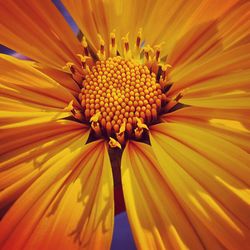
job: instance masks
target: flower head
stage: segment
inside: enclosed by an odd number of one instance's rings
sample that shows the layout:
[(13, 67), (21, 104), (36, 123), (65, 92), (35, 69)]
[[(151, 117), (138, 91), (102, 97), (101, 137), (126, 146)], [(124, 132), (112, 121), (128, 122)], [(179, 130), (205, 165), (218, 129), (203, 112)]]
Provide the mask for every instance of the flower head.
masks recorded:
[(6, 249), (109, 249), (113, 231), (114, 211), (119, 209), (113, 193), (122, 186), (127, 213), (137, 249), (246, 249), (249, 245), (250, 200), (249, 185), (250, 176), (249, 165), (249, 77), (250, 73), (249, 14), (249, 3), (245, 1), (138, 1), (62, 1), (81, 31), (76, 37), (51, 1), (12, 1), (0, 2), (1, 26), (0, 42), (32, 59), (24, 60), (0, 54), (0, 67), (1, 114), (0, 121), (1, 154), (0, 173), (0, 210), (5, 212), (0, 224), (0, 247)]

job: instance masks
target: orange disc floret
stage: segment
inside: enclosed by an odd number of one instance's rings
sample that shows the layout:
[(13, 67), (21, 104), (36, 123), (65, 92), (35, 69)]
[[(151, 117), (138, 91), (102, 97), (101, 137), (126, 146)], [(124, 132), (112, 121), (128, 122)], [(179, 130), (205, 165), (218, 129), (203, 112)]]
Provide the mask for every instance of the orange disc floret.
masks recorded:
[(90, 120), (93, 115), (99, 114), (96, 120), (100, 125), (108, 134), (112, 131), (116, 133), (119, 131), (123, 123), (127, 123), (126, 128), (127, 132), (131, 132), (131, 129), (136, 128), (136, 118), (140, 119), (144, 124), (149, 124), (158, 117), (157, 110), (160, 110), (162, 92), (160, 84), (156, 82), (156, 77), (155, 73), (151, 72), (146, 65), (142, 65), (130, 60), (117, 56), (106, 60), (97, 61), (86, 76), (83, 82), (83, 87), (81, 91), (81, 105), (83, 106), (86, 120)]

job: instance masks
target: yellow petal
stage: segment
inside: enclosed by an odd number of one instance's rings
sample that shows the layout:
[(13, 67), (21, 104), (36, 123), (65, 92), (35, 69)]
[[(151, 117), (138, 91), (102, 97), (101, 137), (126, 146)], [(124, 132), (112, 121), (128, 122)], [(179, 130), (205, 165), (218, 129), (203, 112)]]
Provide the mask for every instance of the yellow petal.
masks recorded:
[(167, 130), (167, 134), (181, 141), (196, 150), (205, 157), (209, 159), (225, 170), (232, 174), (233, 176), (246, 183), (249, 183), (249, 176), (250, 172), (249, 165), (249, 155), (244, 151), (235, 145), (221, 138), (202, 130), (202, 127), (196, 127), (189, 124), (181, 124), (177, 123), (167, 123), (156, 125), (151, 128), (155, 130), (159, 129), (165, 133)]
[(183, 97), (185, 101), (185, 99), (211, 97), (228, 95), (233, 94), (243, 94), (250, 91), (249, 80), (250, 70), (245, 70), (242, 72), (229, 72), (219, 76), (211, 78), (212, 79), (205, 79), (193, 84), (190, 88), (186, 89)]
[[(247, 164), (249, 163), (249, 156), (245, 152), (225, 141), (217, 138), (214, 136), (188, 126), (176, 124), (161, 124), (153, 126), (152, 130), (151, 139), (152, 148), (159, 163), (158, 170), (164, 177), (175, 194), (177, 199), (191, 220), (194, 216), (208, 231), (215, 238), (227, 249), (247, 248), (249, 244), (249, 222), (250, 215), (249, 210), (250, 198), (250, 194), (247, 188), (249, 180), (249, 169)], [(203, 242), (207, 249), (206, 244), (213, 242)], [(233, 169), (237, 167), (237, 174)]]
[(203, 249), (202, 243), (176, 199), (164, 179), (157, 170), (158, 163), (153, 155), (151, 147), (145, 144), (134, 142), (127, 143), (122, 158), (122, 178), (123, 188), (127, 212), (134, 238), (138, 249)]
[(67, 150), (68, 153), (60, 152), (65, 155), (34, 182), (24, 194), (18, 199), (5, 216), (0, 225), (0, 242), (4, 249), (17, 249), (23, 247), (37, 249), (109, 249), (113, 230), (113, 189), (111, 168), (106, 147), (103, 141), (99, 141), (82, 146), (81, 141), (77, 139)]
[(175, 122), (187, 124), (197, 128), (201, 128), (210, 133), (227, 140), (240, 147), (250, 153), (250, 147), (249, 143), (250, 137), (250, 129), (249, 112), (245, 110), (235, 109), (226, 110), (224, 109), (202, 108), (196, 107), (188, 107), (186, 108), (177, 110), (177, 111), (164, 115), (161, 117), (163, 121), (168, 122)]
[(23, 1), (19, 2), (15, 1), (1, 2), (0, 5), (1, 26), (0, 43), (17, 51), (31, 58), (48, 66), (60, 69), (69, 61), (76, 63), (79, 61), (76, 56), (76, 54), (81, 52), (81, 46), (74, 34), (62, 16), (51, 1), (46, 0), (44, 1), (34, 1), (36, 2)]
[(240, 92), (236, 93), (221, 95), (217, 95), (210, 97), (190, 98), (187, 96), (182, 98), (181, 102), (185, 104), (191, 105), (199, 107), (211, 108), (215, 108), (231, 109), (235, 108), (236, 109), (242, 109), (247, 111), (249, 110), (250, 98), (250, 92), (242, 91), (244, 92), (238, 91)]

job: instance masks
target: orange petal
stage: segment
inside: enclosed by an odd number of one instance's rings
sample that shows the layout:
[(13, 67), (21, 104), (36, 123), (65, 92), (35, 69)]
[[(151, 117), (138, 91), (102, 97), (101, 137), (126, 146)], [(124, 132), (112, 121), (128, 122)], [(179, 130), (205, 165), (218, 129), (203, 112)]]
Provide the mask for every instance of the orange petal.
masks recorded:
[(79, 123), (68, 121), (57, 121), (55, 122), (50, 122), (37, 125), (32, 125), (11, 129), (2, 129), (0, 137), (1, 142), (0, 149), (1, 160), (0, 167), (0, 189), (2, 190), (0, 194), (0, 208), (10, 203), (14, 200), (30, 186), (32, 182), (49, 169), (58, 159), (58, 157), (62, 157), (64, 150), (77, 140), (81, 140), (83, 146), (87, 140), (89, 132), (88, 127)]
[(185, 40), (187, 35), (202, 24), (210, 23), (214, 20), (216, 20), (229, 10), (233, 9), (232, 7), (238, 2), (237, 0), (223, 1), (216, 0), (212, 3), (208, 0), (198, 1), (194, 0), (188, 1), (163, 1), (157, 1), (151, 8), (147, 9), (151, 14), (146, 18), (142, 27), (146, 26), (145, 27), (145, 37), (149, 43), (156, 44), (165, 41), (161, 55), (165, 56), (169, 55), (173, 50), (176, 45), (176, 41), (178, 41), (181, 39)]
[(212, 4), (210, 0), (201, 0), (199, 6), (192, 15), (188, 23), (187, 21), (186, 26), (191, 26), (195, 24), (197, 22), (205, 22), (210, 20), (214, 20), (220, 17), (224, 14), (235, 10), (237, 4), (242, 4), (241, 1), (233, 0), (226, 1), (214, 0)]
[(87, 38), (91, 46), (94, 47), (95, 51), (97, 51), (98, 45), (97, 33), (99, 33), (94, 18), (95, 13), (99, 10), (97, 9), (93, 9), (92, 11), (92, 3), (89, 1), (82, 1), (80, 0), (76, 2), (66, 0), (62, 0), (62, 2), (65, 6), (82, 32)]
[[(170, 72), (170, 80), (174, 83), (167, 95), (172, 96), (178, 94), (179, 91), (188, 90), (186, 91), (190, 92), (194, 86), (208, 82), (205, 87), (212, 81), (213, 86), (217, 88), (221, 85), (217, 82), (222, 79), (222, 80), (226, 85), (226, 81), (227, 75), (232, 75), (233, 79), (229, 82), (235, 81), (237, 76), (239, 80), (244, 82), (245, 78), (246, 78), (244, 70), (249, 69), (250, 54), (246, 52), (250, 50), (250, 45), (246, 44), (232, 49), (224, 52), (218, 53), (214, 56), (210, 58), (200, 58), (200, 59), (183, 66), (178, 66)], [(235, 88), (237, 89), (237, 85)], [(213, 90), (211, 86), (211, 90)], [(185, 92), (184, 97), (185, 99)], [(225, 87), (225, 85), (222, 86)]]
[[(191, 61), (201, 57), (209, 57), (219, 51), (222, 51), (226, 48), (228, 48), (247, 37), (249, 33), (248, 13), (249, 5), (246, 1), (221, 1), (217, 0), (212, 3), (208, 0), (204, 0), (192, 4), (194, 7), (186, 14), (185, 22), (175, 24), (177, 32), (175, 32), (173, 41), (168, 46), (168, 59), (170, 64), (175, 66), (182, 63), (188, 64)], [(179, 13), (183, 13), (179, 11)]]
[(12, 56), (0, 55), (0, 81), (1, 79), (0, 90), (1, 95), (0, 99), (1, 107), (1, 114), (0, 123), (1, 129), (10, 128), (42, 123), (54, 120), (58, 120), (72, 115), (72, 113), (64, 109), (70, 101), (73, 101), (76, 108), (80, 108), (79, 104), (73, 95), (66, 89), (44, 74), (33, 68), (31, 63), (10, 57)]
[(38, 178), (20, 198), (15, 203), (6, 214), (0, 224), (0, 242), (4, 249), (17, 249), (22, 247), (36, 249), (109, 249), (113, 230), (113, 189), (111, 168), (106, 147), (102, 140), (82, 146), (82, 140), (77, 140), (60, 153), (62, 157), (57, 160), (51, 168)]
[(56, 69), (53, 69), (49, 67), (45, 67), (41, 65), (34, 65), (37, 69), (53, 79), (68, 90), (69, 91), (76, 97), (78, 96), (80, 92), (80, 88), (77, 83), (73, 80), (71, 74), (66, 73)]
[(127, 212), (134, 238), (138, 249), (203, 249), (202, 243), (199, 238), (199, 236), (195, 230), (173, 194), (167, 183), (157, 170), (158, 163), (153, 155), (151, 147), (145, 144), (134, 142), (129, 142), (123, 152), (121, 169), (122, 171), (122, 182)]
[(226, 95), (235, 94), (235, 95), (240, 94), (248, 94), (245, 92), (250, 92), (249, 80), (250, 70), (245, 70), (242, 72), (229, 72), (223, 75), (218, 76), (210, 79), (205, 79), (193, 84), (190, 88), (185, 89), (183, 98), (186, 102), (186, 99), (205, 98), (205, 97), (212, 98), (217, 96), (221, 96), (222, 97)]
[(60, 69), (69, 61), (76, 63), (80, 62), (75, 55), (81, 52), (81, 46), (74, 34), (62, 16), (50, 0), (29, 2), (31, 1), (24, 1), (1, 1), (0, 6), (1, 26), (0, 43), (17, 51), (31, 58), (48, 66)]
[(207, 230), (207, 235), (201, 234), (201, 239), (204, 243), (204, 248), (215, 248), (210, 246), (214, 241), (204, 238), (210, 235), (215, 238), (227, 249), (233, 249), (246, 248), (249, 244), (249, 223), (250, 215), (249, 210), (250, 198), (250, 194), (247, 188), (249, 184), (249, 155), (237, 147), (226, 141), (199, 129), (186, 125), (174, 123), (167, 123), (152, 126), (151, 140), (152, 148), (159, 163), (157, 168), (159, 172), (164, 178), (180, 203), (192, 223), (193, 218)]
[[(21, 101), (28, 102), (31, 107), (34, 102), (34, 106), (37, 104), (44, 107), (59, 108), (64, 108), (72, 100), (74, 100), (76, 106), (77, 102), (73, 95), (69, 91), (49, 77), (48, 76), (33, 68), (31, 64), (13, 57), (1, 54), (0, 57), (0, 69), (1, 91), (1, 95), (10, 98), (12, 98), (16, 101), (20, 100)], [(80, 107), (79, 103), (77, 107)]]
[[(125, 2), (125, 1), (88, 1), (78, 0), (80, 1), (61, 0), (83, 33), (86, 37), (92, 48), (96, 51), (99, 49), (99, 44), (97, 34), (100, 34), (104, 40), (106, 49), (108, 49), (109, 47), (110, 33), (115, 30), (115, 35), (118, 42), (118, 46), (121, 54), (123, 53), (120, 42), (122, 37), (124, 37), (129, 31), (129, 36), (131, 44), (132, 49), (136, 41), (136, 37), (138, 30), (143, 26), (140, 26), (140, 21), (142, 21), (144, 16), (148, 15), (150, 9), (145, 13), (146, 8), (142, 8), (142, 4), (145, 5), (145, 2), (129, 0)], [(152, 5), (151, 3), (146, 5)], [(133, 26), (133, 29), (130, 28)], [(106, 50), (107, 54), (108, 50)]]
[(249, 13), (250, 4), (249, 1), (238, 1), (237, 5), (236, 5), (229, 11), (219, 19), (218, 26), (218, 30), (220, 35), (222, 39), (223, 49), (227, 49), (238, 46), (238, 45), (246, 43), (249, 43), (250, 26)]

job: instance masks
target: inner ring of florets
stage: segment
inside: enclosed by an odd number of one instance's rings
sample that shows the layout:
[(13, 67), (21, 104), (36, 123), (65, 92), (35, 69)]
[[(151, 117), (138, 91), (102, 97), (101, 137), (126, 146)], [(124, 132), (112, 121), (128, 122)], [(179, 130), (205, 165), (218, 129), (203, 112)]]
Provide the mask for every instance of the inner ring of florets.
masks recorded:
[(148, 67), (144, 65), (138, 64), (131, 60), (124, 59), (118, 56), (106, 59), (108, 60), (97, 61), (95, 66), (93, 66), (83, 81), (83, 87), (80, 94), (81, 104), (85, 111), (85, 118), (89, 120), (96, 115), (94, 122), (98, 122), (109, 136), (112, 132), (117, 133), (121, 130), (122, 126), (125, 126), (125, 130), (131, 134), (133, 130), (137, 128), (138, 120), (148, 125), (157, 120), (157, 117), (161, 106), (162, 92), (160, 84), (156, 80), (156, 75), (148, 69)]

